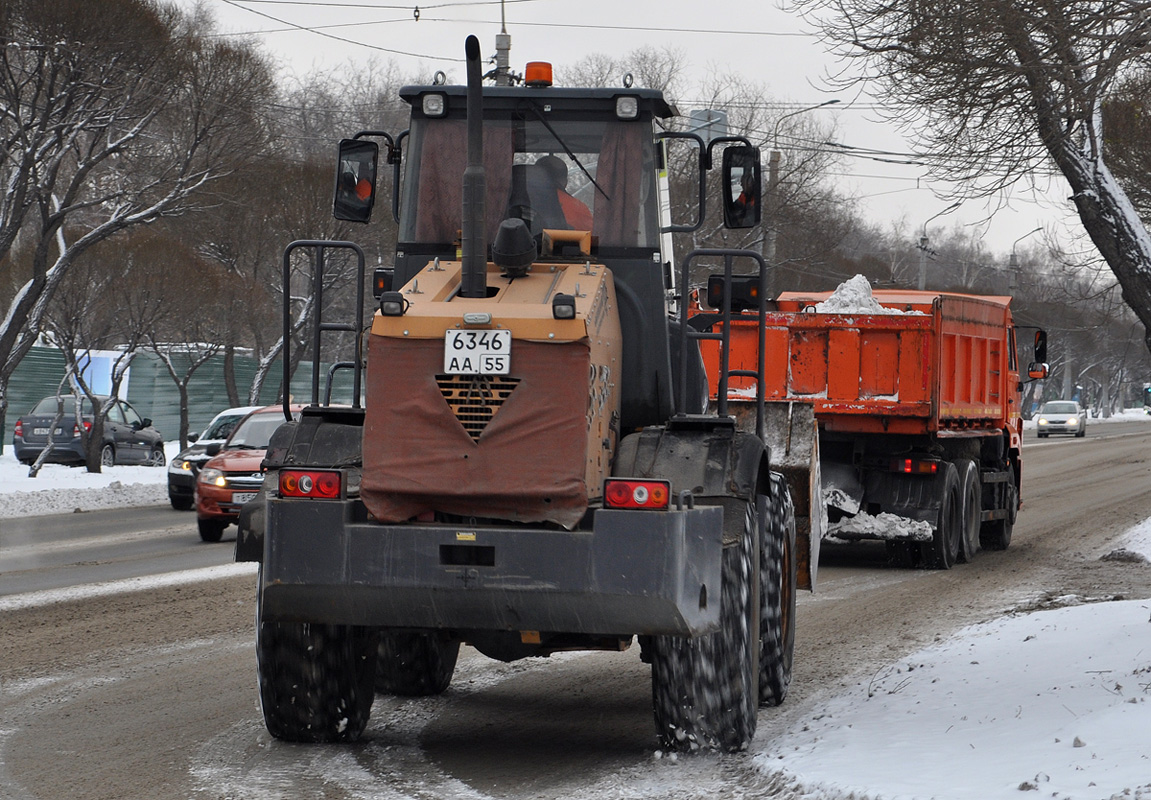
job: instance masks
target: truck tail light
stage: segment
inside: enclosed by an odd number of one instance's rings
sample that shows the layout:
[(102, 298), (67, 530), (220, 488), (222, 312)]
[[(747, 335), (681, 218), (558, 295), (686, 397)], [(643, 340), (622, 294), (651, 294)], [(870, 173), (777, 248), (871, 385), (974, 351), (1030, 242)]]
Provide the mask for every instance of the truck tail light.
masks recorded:
[(342, 484), (341, 473), (336, 471), (298, 470), (281, 470), (279, 477), (279, 493), (281, 497), (302, 497), (324, 499), (338, 499), (341, 495)]
[(607, 479), (604, 488), (604, 503), (606, 508), (626, 509), (665, 510), (670, 507), (670, 482), (664, 480)]
[(912, 458), (898, 458), (892, 460), (890, 467), (891, 471), (905, 474), (922, 475), (931, 475), (937, 473), (940, 461), (934, 460), (927, 460)]

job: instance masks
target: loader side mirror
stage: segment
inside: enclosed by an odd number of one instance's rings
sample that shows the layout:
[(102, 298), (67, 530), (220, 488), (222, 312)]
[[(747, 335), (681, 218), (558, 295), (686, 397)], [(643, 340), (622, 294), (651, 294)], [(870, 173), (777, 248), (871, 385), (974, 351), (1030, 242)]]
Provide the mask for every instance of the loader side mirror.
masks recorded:
[(1028, 368), (1028, 377), (1032, 380), (1038, 380), (1045, 379), (1048, 375), (1049, 368), (1047, 363), (1041, 362), (1032, 362)]
[(374, 203), (376, 188), (376, 174), (378, 159), (378, 145), (372, 141), (353, 139), (343, 139), (339, 144), (333, 214), (336, 219), (356, 222), (367, 223), (370, 219)]
[(754, 227), (760, 223), (762, 207), (760, 157), (759, 149), (751, 146), (733, 146), (725, 149), (723, 153), (722, 170), (722, 181), (724, 216), (725, 227), (734, 229)]
[(1038, 330), (1035, 335), (1034, 350), (1034, 357), (1036, 362), (1047, 362), (1047, 333), (1043, 330)]

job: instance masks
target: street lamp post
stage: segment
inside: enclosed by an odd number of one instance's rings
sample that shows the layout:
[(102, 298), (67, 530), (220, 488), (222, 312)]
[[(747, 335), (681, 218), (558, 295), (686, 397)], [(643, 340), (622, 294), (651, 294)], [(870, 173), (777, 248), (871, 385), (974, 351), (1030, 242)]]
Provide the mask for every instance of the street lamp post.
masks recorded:
[(779, 201), (778, 192), (780, 181), (780, 169), (782, 157), (778, 144), (778, 139), (780, 124), (785, 119), (820, 108), (839, 103), (839, 99), (832, 99), (827, 101), (784, 114), (777, 119), (773, 130), (772, 147), (768, 163), (768, 180), (765, 194), (765, 207), (767, 218), (767, 229), (763, 238), (762, 254), (769, 271), (767, 285), (770, 298), (775, 295), (775, 263), (778, 227), (778, 209)]
[(1044, 229), (1040, 226), (1020, 237), (1013, 242), (1009, 258), (1009, 292), (1014, 292), (1018, 287), (1019, 266), (1015, 248), (1019, 242), (1037, 232)]
[(922, 232), (918, 246), (920, 251), (919, 258), (918, 281), (917, 286), (920, 291), (926, 290), (926, 262), (929, 249), (929, 239), (927, 233), (927, 227), (930, 222), (937, 218), (958, 208), (962, 203), (962, 201), (957, 201), (951, 205), (926, 220), (923, 225)]

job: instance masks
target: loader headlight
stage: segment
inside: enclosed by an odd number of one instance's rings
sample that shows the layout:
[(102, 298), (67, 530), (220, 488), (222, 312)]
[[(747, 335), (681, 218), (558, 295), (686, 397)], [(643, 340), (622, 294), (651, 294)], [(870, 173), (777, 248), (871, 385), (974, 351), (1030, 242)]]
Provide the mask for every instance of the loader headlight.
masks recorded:
[(406, 310), (409, 302), (402, 296), (401, 292), (395, 291), (381, 293), (379, 306), (382, 315), (387, 316), (402, 316)]
[(436, 118), (445, 116), (447, 111), (446, 95), (438, 93), (433, 93), (429, 94), (425, 94), (422, 99), (422, 110), (425, 116)]
[(552, 304), (553, 317), (558, 320), (574, 319), (576, 315), (575, 298), (573, 295), (560, 293), (554, 296)]
[(616, 97), (616, 115), (618, 119), (625, 120), (637, 119), (638, 114), (638, 98), (634, 96), (625, 96)]

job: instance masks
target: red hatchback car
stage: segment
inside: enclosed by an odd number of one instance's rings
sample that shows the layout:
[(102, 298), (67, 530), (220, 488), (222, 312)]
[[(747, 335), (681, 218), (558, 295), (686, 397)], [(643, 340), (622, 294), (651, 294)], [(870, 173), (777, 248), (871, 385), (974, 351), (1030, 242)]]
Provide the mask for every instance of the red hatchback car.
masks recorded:
[[(262, 464), (268, 444), (273, 433), (285, 420), (282, 404), (262, 408), (249, 413), (236, 427), (219, 449), (199, 470), (195, 487), (195, 500), (200, 538), (206, 542), (219, 542), (227, 525), (238, 521), (241, 507), (246, 503), (257, 498), (262, 488), (264, 473)], [(297, 417), (302, 406), (292, 406), (293, 415)]]

